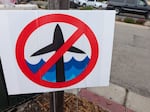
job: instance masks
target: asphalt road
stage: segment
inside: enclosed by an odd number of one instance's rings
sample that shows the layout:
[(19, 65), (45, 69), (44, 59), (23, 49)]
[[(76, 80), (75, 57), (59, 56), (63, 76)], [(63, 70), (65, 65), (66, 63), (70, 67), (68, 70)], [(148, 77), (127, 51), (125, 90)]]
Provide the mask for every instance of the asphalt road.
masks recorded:
[(115, 29), (114, 43), (113, 52), (112, 62), (111, 77), (111, 82), (112, 82), (121, 86), (128, 88), (128, 89), (143, 95), (146, 96), (150, 97), (150, 27), (141, 26), (137, 25), (128, 24), (119, 22), (116, 22)]

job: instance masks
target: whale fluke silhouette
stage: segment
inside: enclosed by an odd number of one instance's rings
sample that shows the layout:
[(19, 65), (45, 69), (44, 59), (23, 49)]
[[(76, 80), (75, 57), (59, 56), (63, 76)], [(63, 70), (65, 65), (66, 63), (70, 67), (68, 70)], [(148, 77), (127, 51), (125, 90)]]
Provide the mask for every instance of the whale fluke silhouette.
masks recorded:
[[(55, 29), (53, 43), (49, 45), (48, 45), (45, 47), (32, 54), (31, 56), (35, 56), (40, 55), (54, 51), (57, 51), (64, 43), (63, 35), (61, 29), (59, 25), (57, 24)], [(68, 51), (77, 53), (81, 53), (85, 54), (85, 52), (73, 46), (72, 47), (68, 49)]]

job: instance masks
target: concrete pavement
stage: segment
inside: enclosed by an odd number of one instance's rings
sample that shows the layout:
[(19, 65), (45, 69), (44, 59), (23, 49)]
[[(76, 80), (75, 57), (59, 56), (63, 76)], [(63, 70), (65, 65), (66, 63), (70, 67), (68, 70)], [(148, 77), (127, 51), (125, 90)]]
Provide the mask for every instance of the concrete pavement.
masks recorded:
[(150, 77), (150, 27), (148, 27), (137, 25), (129, 24), (118, 22), (116, 22), (115, 31), (114, 43), (112, 59), (111, 79), (111, 82), (115, 84), (119, 85), (135, 92), (142, 95), (150, 97), (150, 85), (149, 81)]
[[(109, 106), (105, 106), (104, 108), (111, 110), (109, 111), (112, 112), (133, 112), (131, 111), (140, 112), (150, 112), (150, 99), (149, 97), (145, 97), (136, 93), (133, 92), (127, 89), (111, 83), (109, 87), (102, 87), (88, 88), (86, 89), (96, 94), (100, 97), (96, 97), (100, 99), (98, 100), (103, 100), (103, 98), (100, 98), (103, 97), (107, 99), (104, 102), (108, 103), (106, 102), (108, 102), (107, 98), (108, 99), (113, 102), (110, 103)], [(126, 108), (128, 110), (124, 111), (122, 111)], [(115, 111), (118, 110), (121, 109), (120, 111)], [(103, 106), (103, 103), (101, 105)], [(121, 105), (118, 105), (119, 104)]]

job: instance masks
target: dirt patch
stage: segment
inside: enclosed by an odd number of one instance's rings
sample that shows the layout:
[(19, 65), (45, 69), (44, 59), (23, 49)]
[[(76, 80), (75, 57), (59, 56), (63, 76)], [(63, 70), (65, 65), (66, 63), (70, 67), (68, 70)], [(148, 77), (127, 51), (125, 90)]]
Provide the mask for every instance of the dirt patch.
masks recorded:
[[(64, 112), (109, 112), (105, 110), (89, 101), (85, 99), (70, 93), (65, 93), (64, 98)], [(48, 93), (44, 94), (42, 94), (30, 101), (25, 104), (23, 105), (25, 106), (20, 106), (20, 109), (17, 111), (15, 112), (49, 112), (50, 110), (50, 94)]]

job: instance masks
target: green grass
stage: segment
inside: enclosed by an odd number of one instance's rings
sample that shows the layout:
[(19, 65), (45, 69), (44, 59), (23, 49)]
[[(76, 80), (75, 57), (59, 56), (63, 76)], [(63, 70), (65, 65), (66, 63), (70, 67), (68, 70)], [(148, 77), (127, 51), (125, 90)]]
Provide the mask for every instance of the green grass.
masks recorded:
[(85, 6), (87, 7), (81, 7), (80, 10), (93, 10), (93, 7), (89, 6)]
[(137, 22), (132, 18), (127, 17), (127, 18), (124, 19), (125, 24), (126, 23), (130, 23), (135, 24)]

